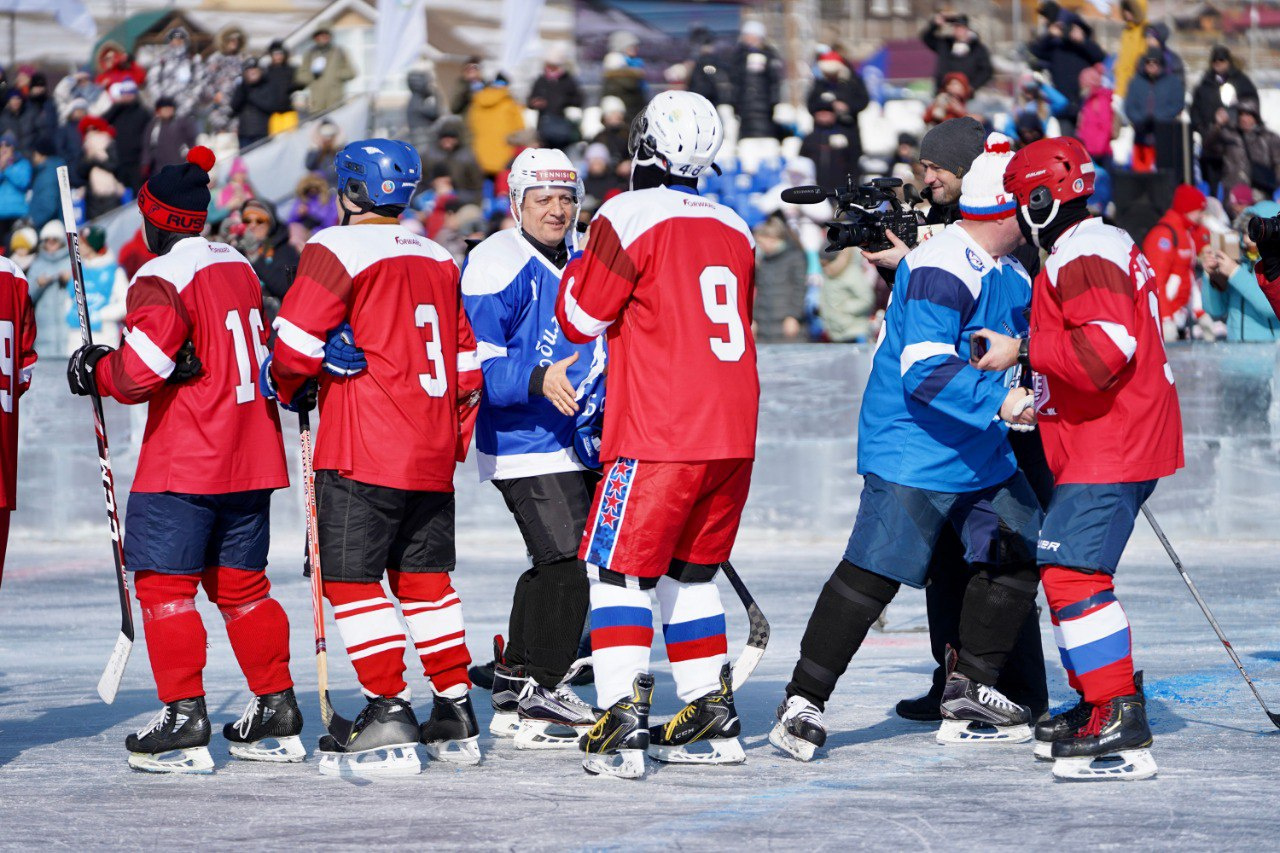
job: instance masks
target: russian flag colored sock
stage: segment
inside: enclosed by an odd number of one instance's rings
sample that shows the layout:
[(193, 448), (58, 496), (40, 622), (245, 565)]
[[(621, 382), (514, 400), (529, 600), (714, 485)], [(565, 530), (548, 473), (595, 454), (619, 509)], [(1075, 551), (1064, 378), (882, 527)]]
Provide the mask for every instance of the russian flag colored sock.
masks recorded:
[(1096, 706), (1111, 699), (1136, 693), (1133, 675), (1130, 626), (1123, 609), (1115, 596), (1112, 576), (1101, 573), (1083, 573), (1059, 566), (1046, 566), (1042, 571), (1043, 584), (1055, 625), (1055, 631), (1068, 673), (1073, 673), (1086, 701)]
[(686, 583), (663, 577), (657, 581), (656, 592), (661, 612), (664, 637), (678, 696), (685, 702), (691, 702), (718, 690), (720, 670), (727, 659), (727, 643), (724, 611), (718, 588), (714, 582)]
[(589, 589), (593, 664), (598, 707), (607, 709), (630, 693), (635, 676), (648, 670), (653, 634), (651, 601), (647, 591), (591, 580)]

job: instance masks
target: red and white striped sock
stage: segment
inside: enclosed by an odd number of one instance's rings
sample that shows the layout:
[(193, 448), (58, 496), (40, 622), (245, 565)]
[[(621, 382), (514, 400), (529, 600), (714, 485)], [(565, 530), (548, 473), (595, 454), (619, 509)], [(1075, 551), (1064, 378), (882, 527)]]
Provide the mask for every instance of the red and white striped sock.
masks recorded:
[(444, 572), (412, 573), (388, 570), (388, 578), (392, 592), (398, 599), (416, 651), (422, 662), (424, 674), (430, 681), (435, 693), (456, 698), (464, 694), (472, 686), (466, 670), (472, 659), (467, 648), (461, 601), (451, 584), (449, 573)]
[(407, 639), (404, 628), (380, 583), (331, 582), (324, 583), (324, 593), (332, 605), (338, 629), (362, 687), (368, 696), (406, 696), (404, 653)]

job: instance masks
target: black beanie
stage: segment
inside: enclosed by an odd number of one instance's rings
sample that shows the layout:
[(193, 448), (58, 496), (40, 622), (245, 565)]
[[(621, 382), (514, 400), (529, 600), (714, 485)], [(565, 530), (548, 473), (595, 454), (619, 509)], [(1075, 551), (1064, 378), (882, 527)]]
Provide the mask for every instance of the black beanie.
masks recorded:
[(962, 178), (969, 170), (974, 160), (983, 153), (986, 134), (982, 124), (974, 118), (967, 116), (948, 120), (939, 124), (927, 132), (920, 143), (919, 160), (929, 162)]
[(215, 155), (205, 146), (195, 146), (187, 153), (187, 163), (166, 166), (145, 182), (138, 196), (139, 208), (144, 218), (163, 231), (197, 234), (203, 229), (211, 199), (209, 187), (210, 171), (215, 163)]

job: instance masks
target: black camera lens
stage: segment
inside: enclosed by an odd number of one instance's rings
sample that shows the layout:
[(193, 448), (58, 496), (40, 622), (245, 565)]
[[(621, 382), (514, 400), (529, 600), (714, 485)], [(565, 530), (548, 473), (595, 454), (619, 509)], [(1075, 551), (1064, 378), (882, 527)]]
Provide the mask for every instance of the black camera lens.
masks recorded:
[(1280, 217), (1266, 218), (1254, 216), (1248, 221), (1247, 231), (1249, 239), (1256, 244), (1273, 243), (1280, 242)]

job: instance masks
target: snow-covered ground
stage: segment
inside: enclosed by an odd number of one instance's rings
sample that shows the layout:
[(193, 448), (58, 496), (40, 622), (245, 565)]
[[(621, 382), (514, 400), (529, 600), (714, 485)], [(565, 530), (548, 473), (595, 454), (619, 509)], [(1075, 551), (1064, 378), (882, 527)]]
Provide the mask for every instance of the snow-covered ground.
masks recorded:
[[(586, 778), (574, 753), (521, 753), (484, 735), (485, 761), (475, 769), (427, 763), (421, 776), (405, 780), (351, 782), (319, 777), (315, 761), (281, 767), (229, 761), (219, 736), (212, 745), (218, 770), (210, 777), (156, 777), (126, 767), (123, 737), (146, 722), (157, 706), (143, 643), (137, 647), (116, 704), (102, 705), (93, 689), (114, 640), (117, 612), (107, 550), (101, 537), (54, 546), (23, 535), (12, 544), (0, 607), (0, 845), (89, 847), (234, 846), (576, 849), (743, 848), (780, 849), (1026, 849), (1059, 844), (1154, 849), (1255, 849), (1272, 846), (1280, 820), (1274, 770), (1280, 743), (1161, 550), (1143, 529), (1121, 567), (1119, 590), (1133, 624), (1137, 663), (1145, 669), (1160, 775), (1140, 783), (1059, 783), (1026, 747), (942, 747), (933, 742), (933, 727), (899, 720), (890, 711), (895, 700), (923, 691), (931, 664), (924, 633), (873, 634), (840, 684), (828, 714), (832, 733), (821, 758), (806, 766), (780, 755), (765, 738), (816, 593), (843, 549), (841, 540), (745, 535), (734, 560), (774, 627), (768, 654), (737, 700), (745, 724), (746, 765), (726, 768), (653, 767), (643, 783)], [(1280, 595), (1273, 543), (1178, 542), (1185, 562), (1263, 691), (1280, 707), (1280, 639), (1274, 626)], [(511, 583), (522, 567), (519, 542), (510, 531), (464, 537), (455, 582), (465, 602), (472, 656), (488, 659), (488, 638), (503, 626)], [(298, 541), (281, 541), (273, 551), (273, 583), (293, 621), (293, 664), (311, 747), (319, 733), (307, 585), (298, 570)], [(203, 605), (211, 645), (206, 684), (214, 724), (235, 719), (249, 698), (213, 608)], [(336, 703), (350, 716), (360, 705), (351, 668), (339, 650), (329, 662)], [(907, 628), (923, 622), (923, 596), (908, 590), (890, 609), (890, 628)], [(655, 713), (671, 713), (676, 706), (660, 641), (654, 655), (659, 682)], [(726, 586), (731, 646), (745, 637), (745, 619)], [(1054, 666), (1050, 684), (1056, 703), (1068, 700), (1066, 684)], [(486, 693), (477, 694), (482, 726), (490, 716)], [(1046, 618), (1045, 649), (1053, 656)]]

